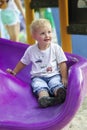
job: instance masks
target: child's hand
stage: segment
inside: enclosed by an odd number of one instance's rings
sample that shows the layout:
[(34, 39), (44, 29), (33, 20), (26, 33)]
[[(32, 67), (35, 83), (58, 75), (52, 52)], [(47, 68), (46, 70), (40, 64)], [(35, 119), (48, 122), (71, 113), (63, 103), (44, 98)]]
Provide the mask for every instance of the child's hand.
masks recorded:
[(6, 71), (11, 74), (15, 76), (16, 74), (14, 71), (8, 68)]
[(67, 87), (68, 82), (66, 78), (62, 78), (62, 82), (65, 87), (66, 89)]

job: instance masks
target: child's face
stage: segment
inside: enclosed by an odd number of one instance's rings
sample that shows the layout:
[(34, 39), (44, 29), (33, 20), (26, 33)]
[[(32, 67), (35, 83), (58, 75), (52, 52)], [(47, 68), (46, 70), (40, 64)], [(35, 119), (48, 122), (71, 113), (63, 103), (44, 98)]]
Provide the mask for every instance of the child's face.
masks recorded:
[(46, 26), (39, 28), (34, 34), (33, 36), (35, 40), (37, 40), (39, 44), (44, 45), (50, 44), (52, 40), (52, 30), (51, 26)]

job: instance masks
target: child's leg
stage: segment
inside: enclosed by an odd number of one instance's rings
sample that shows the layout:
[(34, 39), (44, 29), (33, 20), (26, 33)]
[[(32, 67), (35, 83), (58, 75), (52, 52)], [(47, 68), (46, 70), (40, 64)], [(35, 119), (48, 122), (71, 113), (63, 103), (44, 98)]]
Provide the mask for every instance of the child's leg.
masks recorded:
[(45, 96), (45, 97), (49, 97), (49, 95), (48, 91), (44, 90), (43, 90), (39, 92), (38, 95), (38, 99), (39, 99)]
[(63, 103), (65, 101), (66, 95), (66, 91), (63, 84), (62, 85), (61, 76), (60, 75), (56, 75), (52, 77), (51, 78), (49, 82), (50, 91), (56, 98), (57, 96), (58, 102), (59, 104)]
[(32, 85), (31, 83), (33, 90), (34, 93), (36, 93), (34, 94), (38, 96), (38, 101), (41, 107), (46, 107), (58, 104), (57, 102), (57, 98), (53, 97), (50, 97), (49, 92), (49, 88), (45, 80), (41, 78), (37, 77), (36, 77), (32, 79)]

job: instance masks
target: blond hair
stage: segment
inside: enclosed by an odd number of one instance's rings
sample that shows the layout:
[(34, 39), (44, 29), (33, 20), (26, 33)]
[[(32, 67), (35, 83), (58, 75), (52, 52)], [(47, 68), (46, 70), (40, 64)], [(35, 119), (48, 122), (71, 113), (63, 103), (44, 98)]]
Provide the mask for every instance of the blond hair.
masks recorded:
[(51, 24), (49, 20), (42, 18), (38, 19), (37, 19), (33, 21), (32, 22), (30, 26), (30, 30), (31, 34), (35, 32), (40, 28), (47, 27), (47, 26), (51, 26)]

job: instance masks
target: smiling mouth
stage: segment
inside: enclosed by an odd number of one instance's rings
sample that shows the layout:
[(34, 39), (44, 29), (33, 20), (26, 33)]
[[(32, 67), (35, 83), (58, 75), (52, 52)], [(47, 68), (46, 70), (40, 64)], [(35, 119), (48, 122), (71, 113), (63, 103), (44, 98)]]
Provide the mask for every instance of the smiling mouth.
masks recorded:
[(50, 39), (46, 39), (43, 41), (50, 41)]

